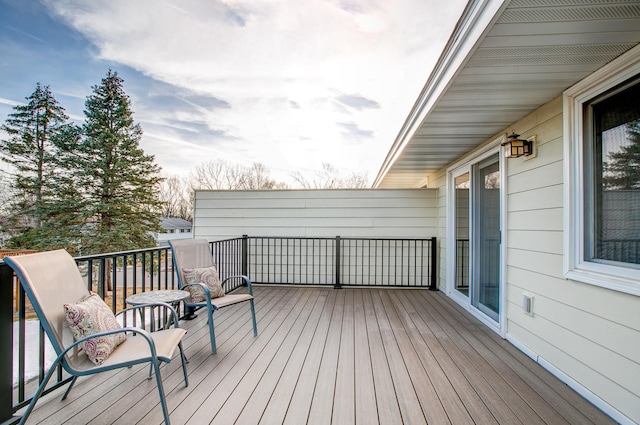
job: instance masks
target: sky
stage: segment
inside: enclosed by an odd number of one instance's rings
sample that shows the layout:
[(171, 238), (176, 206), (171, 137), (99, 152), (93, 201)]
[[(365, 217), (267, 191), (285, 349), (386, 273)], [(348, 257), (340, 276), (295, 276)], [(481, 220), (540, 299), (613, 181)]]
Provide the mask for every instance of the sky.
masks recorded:
[(345, 176), (355, 173), (373, 180), (440, 55), (466, 5), (464, 0), (31, 0), (0, 0), (0, 123), (34, 91), (37, 82), (51, 87), (52, 93), (73, 121), (82, 124), (85, 99), (111, 68), (124, 79), (124, 89), (131, 100), (135, 121), (143, 127), (142, 149), (153, 156), (165, 175), (188, 175), (198, 164), (219, 159), (247, 167), (260, 162), (270, 170), (272, 179), (295, 186), (291, 174), (297, 171), (310, 182), (326, 162)]

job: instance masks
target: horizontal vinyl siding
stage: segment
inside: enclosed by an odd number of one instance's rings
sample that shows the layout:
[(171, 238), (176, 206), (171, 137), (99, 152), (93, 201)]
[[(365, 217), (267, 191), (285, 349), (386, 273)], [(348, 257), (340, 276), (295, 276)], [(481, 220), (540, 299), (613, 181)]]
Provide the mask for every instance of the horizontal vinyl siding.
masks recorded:
[[(564, 197), (564, 175), (562, 98), (557, 98), (504, 130), (509, 133), (513, 128), (524, 137), (538, 136), (538, 156), (528, 160), (521, 158), (506, 160), (507, 190), (506, 209), (506, 298), (506, 332), (509, 337), (526, 347), (531, 353), (549, 363), (591, 393), (633, 421), (640, 423), (640, 298), (595, 286), (564, 279), (563, 261), (564, 257), (563, 233)], [(438, 202), (441, 244), (446, 233), (446, 182), (438, 172), (433, 180), (440, 192), (440, 198)], [(534, 296), (533, 317), (525, 314), (521, 305), (524, 293)], [(440, 258), (440, 286), (446, 286), (446, 259), (443, 248)]]
[[(525, 137), (536, 135), (538, 140), (538, 156), (530, 160), (512, 159), (507, 161), (507, 314), (507, 334), (516, 340), (635, 422), (640, 422), (640, 313), (640, 298), (569, 280), (563, 278), (563, 218), (564, 204), (562, 114), (561, 99), (556, 99), (513, 126)], [(524, 293), (534, 296), (533, 317), (523, 314), (522, 299)]]
[(438, 264), (438, 268), (439, 272), (438, 277), (438, 286), (444, 288), (446, 284), (446, 278), (447, 274), (446, 267), (446, 256), (447, 238), (446, 225), (447, 203), (447, 199), (446, 182), (447, 174), (445, 170), (441, 170), (440, 172), (430, 176), (429, 187), (439, 188), (437, 200), (438, 215), (438, 230), (437, 234), (438, 242), (438, 251), (439, 255)]
[(431, 238), (437, 233), (437, 204), (436, 191), (427, 189), (375, 189), (355, 190), (284, 190), (262, 191), (196, 191), (194, 215), (194, 237), (215, 240), (238, 237), (244, 234), (251, 236), (329, 237)]

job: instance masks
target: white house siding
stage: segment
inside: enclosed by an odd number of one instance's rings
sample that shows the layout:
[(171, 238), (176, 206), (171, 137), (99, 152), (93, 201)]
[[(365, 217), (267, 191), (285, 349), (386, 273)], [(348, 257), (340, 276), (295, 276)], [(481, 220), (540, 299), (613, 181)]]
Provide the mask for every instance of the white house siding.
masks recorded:
[(430, 176), (428, 184), (429, 187), (437, 187), (441, 188), (438, 192), (437, 200), (438, 212), (437, 216), (438, 224), (438, 230), (436, 235), (437, 239), (439, 256), (438, 261), (438, 285), (441, 287), (445, 287), (446, 283), (447, 272), (446, 268), (447, 264), (446, 260), (447, 234), (446, 224), (447, 220), (446, 216), (447, 210), (447, 199), (446, 182), (447, 174), (445, 169), (441, 170), (441, 171)]
[[(579, 389), (587, 389), (585, 395), (605, 410), (612, 406), (616, 411), (608, 411), (616, 418), (620, 413), (636, 423), (640, 423), (640, 297), (570, 280), (563, 279), (563, 210), (565, 203), (563, 196), (563, 131), (562, 98), (557, 98), (507, 128), (504, 132), (510, 132), (512, 128), (525, 137), (536, 135), (538, 142), (538, 157), (528, 160), (521, 158), (507, 160), (506, 287), (507, 294), (506, 317), (506, 332), (508, 338), (530, 352), (532, 357), (564, 377), (569, 383), (576, 382)], [(534, 296), (532, 317), (524, 313), (522, 302), (524, 293)], [(441, 192), (445, 192), (445, 182), (438, 179)]]
[[(197, 191), (195, 196), (194, 237), (218, 240), (238, 237), (244, 234), (254, 237), (325, 238), (345, 237), (363, 238), (425, 239), (435, 236), (438, 229), (436, 190), (419, 189), (379, 190), (298, 190), (254, 191)], [(428, 245), (406, 241), (401, 243), (382, 241), (369, 243), (345, 241), (342, 249), (349, 254), (343, 257), (342, 270), (343, 285), (387, 285), (418, 286), (429, 285), (426, 274), (409, 275), (401, 272), (403, 266), (408, 270), (421, 270), (430, 266), (427, 255)], [(311, 241), (292, 240), (280, 245), (276, 242), (255, 240), (252, 245), (258, 254), (256, 262), (268, 261), (269, 267), (250, 263), (252, 280), (259, 282), (309, 284), (335, 284), (332, 241), (315, 240)], [(404, 253), (402, 258), (395, 256), (397, 249)], [(304, 260), (306, 266), (292, 264)]]
[(257, 191), (195, 191), (194, 237), (215, 240), (238, 237), (244, 234), (251, 236), (322, 237), (429, 238), (435, 236), (438, 228), (437, 224), (436, 191), (424, 189), (377, 190), (369, 189), (346, 189), (342, 190), (279, 190)]

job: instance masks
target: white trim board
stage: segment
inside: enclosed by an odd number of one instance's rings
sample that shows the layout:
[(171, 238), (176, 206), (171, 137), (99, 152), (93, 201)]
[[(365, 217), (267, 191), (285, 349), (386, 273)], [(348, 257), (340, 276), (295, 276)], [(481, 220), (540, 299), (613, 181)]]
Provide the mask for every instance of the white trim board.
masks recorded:
[(505, 337), (507, 341), (513, 345), (558, 379), (563, 382), (603, 412), (622, 425), (637, 425), (636, 423), (576, 381), (525, 345), (509, 334), (507, 333)]

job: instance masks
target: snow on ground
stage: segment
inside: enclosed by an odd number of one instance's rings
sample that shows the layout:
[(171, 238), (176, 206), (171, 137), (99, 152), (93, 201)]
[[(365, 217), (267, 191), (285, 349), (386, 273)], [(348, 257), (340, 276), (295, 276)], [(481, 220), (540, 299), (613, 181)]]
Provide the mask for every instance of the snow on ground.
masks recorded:
[[(25, 334), (26, 341), (25, 358), (25, 381), (38, 376), (39, 372), (38, 368), (39, 356), (38, 343), (39, 345), (39, 330), (40, 326), (38, 320), (25, 320), (26, 327)], [(18, 360), (19, 356), (18, 347), (18, 322), (13, 322), (13, 329), (14, 340), (13, 347), (13, 381), (14, 387), (17, 383), (18, 375)], [(45, 335), (45, 366), (47, 369), (55, 361), (56, 355), (47, 337)]]
[[(39, 320), (25, 320), (25, 338), (26, 342), (25, 355), (25, 382), (38, 377), (39, 371), (39, 349)], [(13, 385), (16, 386), (18, 381), (18, 361), (19, 357), (18, 344), (18, 322), (14, 322), (13, 325)], [(49, 341), (48, 337), (44, 335), (45, 345), (45, 365), (46, 371), (51, 366), (57, 357), (54, 350)], [(118, 321), (122, 324), (121, 315)]]

